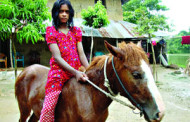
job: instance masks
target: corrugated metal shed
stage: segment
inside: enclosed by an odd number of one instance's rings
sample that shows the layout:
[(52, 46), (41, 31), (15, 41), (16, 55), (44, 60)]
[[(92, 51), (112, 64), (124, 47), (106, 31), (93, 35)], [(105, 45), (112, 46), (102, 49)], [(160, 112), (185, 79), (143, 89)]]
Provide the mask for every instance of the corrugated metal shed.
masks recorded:
[[(97, 29), (93, 29), (93, 37), (112, 38), (121, 39), (125, 39), (129, 38), (131, 39), (148, 38), (145, 36), (141, 36), (134, 32), (134, 27), (137, 25), (124, 21), (118, 21), (110, 20), (110, 24), (106, 27), (104, 27)], [(84, 36), (90, 37), (91, 35), (91, 28), (82, 24), (83, 20), (82, 18), (74, 18), (74, 25), (81, 28), (83, 35)], [(47, 21), (44, 23), (48, 23), (49, 26), (53, 25), (52, 24), (52, 22)]]
[[(128, 38), (146, 38), (145, 36), (141, 36), (134, 32), (134, 27), (137, 25), (124, 21), (116, 21), (110, 20), (110, 24), (106, 27), (103, 27), (99, 29), (93, 29), (93, 36), (96, 37), (101, 37), (112, 38), (116, 38), (120, 39), (119, 38), (123, 39)], [(82, 24), (83, 20), (84, 19), (79, 18), (75, 18), (74, 21), (74, 25), (80, 27), (82, 29), (83, 35), (84, 36), (91, 36), (91, 28)]]

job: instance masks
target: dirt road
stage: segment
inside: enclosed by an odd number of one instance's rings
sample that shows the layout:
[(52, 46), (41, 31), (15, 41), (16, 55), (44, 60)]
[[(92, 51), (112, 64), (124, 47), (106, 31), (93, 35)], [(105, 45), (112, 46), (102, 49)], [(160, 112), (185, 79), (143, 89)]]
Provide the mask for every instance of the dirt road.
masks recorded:
[[(166, 107), (166, 111), (165, 116), (163, 120), (163, 122), (190, 122), (190, 77), (185, 74), (181, 73), (183, 74), (174, 73), (179, 70), (169, 69), (165, 68), (161, 66), (157, 66), (156, 69), (157, 69), (158, 83), (158, 87), (160, 91), (164, 101)], [(14, 76), (13, 71), (1, 71), (0, 74), (0, 122), (18, 122), (19, 116), (18, 106), (16, 100), (14, 96)], [(110, 105), (109, 110), (109, 116), (107, 120), (107, 122), (145, 122), (144, 118), (139, 116), (138, 114), (134, 114), (130, 109), (119, 104), (119, 103), (114, 102)]]

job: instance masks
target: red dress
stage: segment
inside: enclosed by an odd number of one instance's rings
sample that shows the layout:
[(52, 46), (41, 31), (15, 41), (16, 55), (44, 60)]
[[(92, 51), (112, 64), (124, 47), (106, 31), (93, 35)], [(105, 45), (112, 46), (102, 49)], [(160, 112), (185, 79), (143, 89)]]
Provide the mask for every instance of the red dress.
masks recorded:
[[(82, 32), (80, 28), (76, 27), (70, 28), (70, 29), (67, 34), (62, 33), (61, 31), (57, 31), (54, 26), (50, 26), (52, 27), (47, 27), (46, 32), (46, 40), (48, 45), (52, 43), (56, 43), (58, 46), (61, 53), (61, 56), (69, 65), (78, 70), (81, 65), (77, 49), (77, 43), (82, 41)], [(47, 94), (54, 91), (58, 91), (62, 90), (62, 88), (65, 82), (70, 79), (73, 75), (59, 66), (55, 60), (53, 56), (52, 56), (50, 60), (50, 70), (48, 74), (48, 76), (47, 83), (45, 88), (46, 92), (45, 93)]]

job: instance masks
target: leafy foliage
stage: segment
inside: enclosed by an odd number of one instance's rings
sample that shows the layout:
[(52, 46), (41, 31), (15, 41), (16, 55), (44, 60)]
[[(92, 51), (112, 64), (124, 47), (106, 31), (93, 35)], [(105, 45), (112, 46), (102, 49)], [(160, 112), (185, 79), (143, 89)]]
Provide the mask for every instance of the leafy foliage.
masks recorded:
[(183, 45), (181, 44), (182, 38), (180, 37), (190, 35), (190, 30), (189, 28), (189, 32), (185, 31), (178, 32), (180, 33), (178, 34), (173, 38), (166, 40), (167, 44), (168, 53), (171, 54), (179, 54), (190, 53), (190, 44), (185, 44)]
[(102, 4), (103, 3), (99, 0), (94, 6), (95, 7), (89, 6), (87, 10), (83, 9), (81, 13), (82, 17), (84, 20), (83, 24), (88, 26), (93, 27), (91, 31), (91, 40), (92, 38), (91, 45), (90, 58), (89, 62), (91, 63), (92, 56), (93, 44), (93, 28), (100, 28), (104, 26), (106, 26), (110, 23), (109, 22), (106, 9), (105, 8)]
[(166, 22), (166, 20), (167, 18), (163, 15), (160, 14), (159, 11), (165, 11), (169, 9), (166, 6), (158, 4), (162, 1), (160, 0), (130, 0), (130, 1), (124, 4), (123, 7), (123, 13), (124, 21), (127, 21), (132, 23), (137, 24), (136, 30), (141, 34), (151, 34), (159, 30), (169, 30), (169, 26)]
[(40, 40), (44, 40), (43, 36), (41, 34), (45, 33), (45, 29), (46, 25), (43, 22), (48, 19), (51, 19), (50, 13), (48, 12), (48, 8), (46, 7), (47, 1), (48, 0), (0, 0), (0, 14), (1, 12), (0, 19), (0, 36), (2, 40), (6, 40), (12, 33), (12, 32), (17, 34), (16, 39), (18, 41), (21, 43), (25, 40), (27, 44), (31, 40), (33, 44), (38, 41)]
[(13, 27), (12, 22), (12, 20), (6, 19), (1, 19), (0, 17), (0, 30), (1, 28), (0, 32), (0, 36), (2, 40), (7, 38), (8, 37), (9, 37), (12, 32), (11, 31)]
[(107, 17), (107, 12), (104, 6), (103, 6), (101, 1), (99, 1), (93, 6), (95, 7), (89, 6), (87, 10), (83, 9), (81, 13), (82, 17), (84, 20), (83, 24), (88, 26), (96, 28), (100, 28), (104, 26), (107, 26), (109, 24), (108, 15)]

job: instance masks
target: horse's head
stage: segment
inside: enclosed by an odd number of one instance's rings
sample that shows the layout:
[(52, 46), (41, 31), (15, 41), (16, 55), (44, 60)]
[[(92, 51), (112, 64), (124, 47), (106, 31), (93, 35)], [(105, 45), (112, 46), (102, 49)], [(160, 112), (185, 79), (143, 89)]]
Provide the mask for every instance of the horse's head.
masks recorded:
[(161, 121), (164, 115), (164, 105), (160, 94), (155, 83), (147, 57), (145, 53), (142, 49), (142, 48), (132, 43), (127, 44), (123, 42), (119, 44), (119, 48), (113, 46), (106, 42), (105, 41), (105, 45), (109, 52), (114, 56), (113, 61), (114, 66), (117, 73), (113, 73), (118, 75), (118, 76), (123, 85), (123, 87), (119, 82), (119, 80), (115, 81), (114, 82), (114, 91), (116, 92), (120, 92), (121, 95), (127, 97), (132, 103), (134, 105), (142, 111), (146, 120), (152, 122)]

